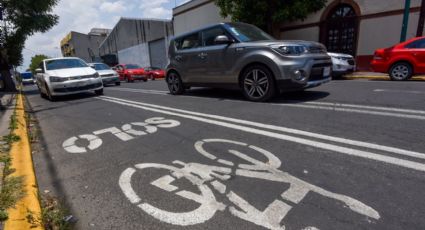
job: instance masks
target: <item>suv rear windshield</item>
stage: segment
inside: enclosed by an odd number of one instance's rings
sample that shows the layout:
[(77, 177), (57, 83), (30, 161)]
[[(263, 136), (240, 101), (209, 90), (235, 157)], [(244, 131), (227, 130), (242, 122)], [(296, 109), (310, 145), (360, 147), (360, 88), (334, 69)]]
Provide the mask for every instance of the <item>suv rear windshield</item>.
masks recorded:
[(59, 69), (76, 68), (88, 67), (88, 65), (83, 61), (79, 59), (57, 59), (55, 60), (50, 60), (46, 61), (46, 70), (55, 70)]
[(239, 23), (228, 23), (226, 24), (230, 32), (239, 40), (243, 42), (250, 42), (266, 40), (275, 40), (273, 37), (268, 34), (257, 27), (252, 25)]

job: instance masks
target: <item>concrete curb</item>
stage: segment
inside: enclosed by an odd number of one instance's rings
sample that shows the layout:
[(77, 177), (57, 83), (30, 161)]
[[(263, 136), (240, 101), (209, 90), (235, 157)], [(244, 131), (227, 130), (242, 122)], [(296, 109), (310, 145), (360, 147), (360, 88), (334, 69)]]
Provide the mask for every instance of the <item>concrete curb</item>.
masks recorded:
[(40, 202), (38, 198), (38, 187), (36, 181), (35, 172), (33, 166), (30, 144), (28, 136), (26, 120), (25, 118), (24, 99), (22, 94), (17, 94), (16, 111), (16, 115), (18, 126), (13, 132), (16, 135), (20, 136), (20, 141), (13, 143), (11, 147), (10, 154), (12, 158), (11, 167), (17, 170), (11, 175), (16, 176), (24, 176), (24, 188), (26, 191), (26, 195), (16, 204), (15, 208), (8, 209), (9, 218), (5, 223), (4, 229), (7, 230), (35, 229), (40, 230), (45, 229), (41, 226), (35, 226), (29, 223), (26, 218), (30, 211), (39, 219), (38, 217), (41, 213), (41, 209)]

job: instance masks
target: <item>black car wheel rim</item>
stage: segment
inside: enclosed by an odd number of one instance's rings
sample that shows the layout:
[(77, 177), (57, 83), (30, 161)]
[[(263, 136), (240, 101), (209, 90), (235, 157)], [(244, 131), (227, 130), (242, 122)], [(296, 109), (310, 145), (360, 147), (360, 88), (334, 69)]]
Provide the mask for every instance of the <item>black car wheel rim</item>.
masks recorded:
[(175, 74), (170, 74), (168, 78), (168, 82), (169, 88), (173, 93), (178, 92), (178, 91), (180, 87), (180, 82), (178, 76)]

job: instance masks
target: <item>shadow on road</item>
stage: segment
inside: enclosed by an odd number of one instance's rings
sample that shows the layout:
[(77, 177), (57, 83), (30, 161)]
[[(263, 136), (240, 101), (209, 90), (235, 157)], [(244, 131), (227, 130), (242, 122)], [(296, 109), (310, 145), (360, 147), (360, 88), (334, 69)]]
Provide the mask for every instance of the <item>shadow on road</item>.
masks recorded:
[[(183, 96), (200, 97), (211, 98), (215, 98), (219, 100), (233, 100), (248, 101), (243, 95), (241, 91), (237, 90), (224, 89), (206, 88), (194, 88), (187, 91)], [(314, 101), (319, 100), (328, 96), (329, 96), (329, 92), (310, 90), (305, 91), (291, 92), (281, 93), (274, 98), (268, 103), (283, 103), (281, 104), (290, 103), (290, 104), (297, 103), (301, 103), (309, 101)]]

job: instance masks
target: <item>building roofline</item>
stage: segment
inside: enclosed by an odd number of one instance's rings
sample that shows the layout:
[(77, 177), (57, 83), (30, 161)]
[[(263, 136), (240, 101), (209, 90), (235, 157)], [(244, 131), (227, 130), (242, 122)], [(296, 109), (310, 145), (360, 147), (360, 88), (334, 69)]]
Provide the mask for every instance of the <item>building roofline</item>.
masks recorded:
[(124, 17), (120, 17), (120, 19), (118, 21), (111, 30), (110, 32), (101, 43), (100, 42), (99, 48), (103, 46), (103, 45), (108, 39), (114, 31), (115, 29), (122, 20), (127, 20), (144, 21), (156, 21), (163, 22), (167, 23), (167, 22), (171, 23), (173, 21), (166, 19), (162, 19), (144, 18), (140, 18)]

